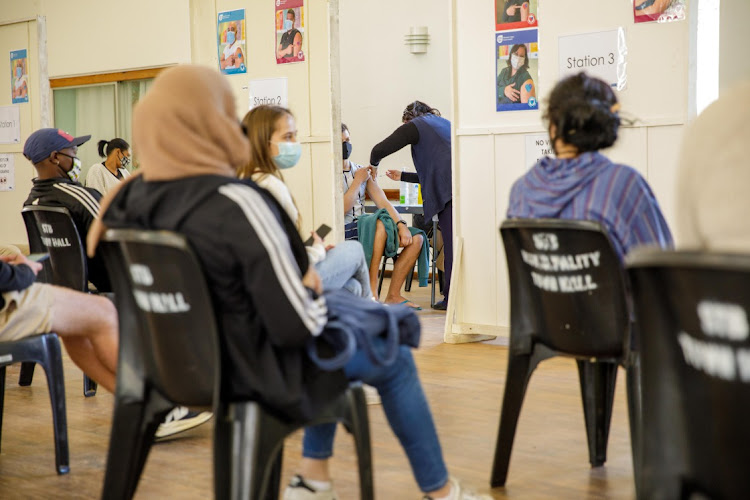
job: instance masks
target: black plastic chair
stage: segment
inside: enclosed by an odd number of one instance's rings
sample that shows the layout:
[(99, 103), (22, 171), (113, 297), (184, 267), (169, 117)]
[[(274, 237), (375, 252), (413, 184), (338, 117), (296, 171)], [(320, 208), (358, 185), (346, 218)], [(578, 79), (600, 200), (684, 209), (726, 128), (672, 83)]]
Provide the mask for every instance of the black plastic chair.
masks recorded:
[(58, 474), (67, 474), (69, 470), (69, 454), (66, 415), (66, 406), (61, 347), (58, 336), (53, 333), (48, 333), (24, 338), (20, 340), (7, 342), (0, 342), (0, 435), (2, 430), (2, 419), (4, 407), (5, 380), (6, 366), (20, 362), (29, 362), (41, 364), (46, 375), (52, 410), (54, 432), (56, 469)]
[[(511, 324), (507, 374), (491, 479), (492, 487), (505, 485), (518, 418), (529, 379), (539, 362), (554, 356), (572, 357), (577, 360), (589, 451), (589, 461), (594, 468), (606, 462), (606, 453), (618, 365), (629, 366), (631, 321), (628, 307), (626, 282), (621, 264), (604, 229), (595, 222), (551, 219), (509, 219), (500, 228), (507, 258), (510, 284)], [(635, 427), (637, 412), (637, 370), (628, 370), (628, 394), (632, 431)]]
[[(26, 227), (31, 252), (48, 252), (50, 256), (37, 280), (83, 292), (88, 292), (87, 261), (84, 248), (77, 230), (68, 210), (64, 207), (29, 206), (22, 208), (22, 214)], [(32, 383), (35, 363), (23, 363), (19, 378), (19, 385), (27, 386)], [(85, 397), (91, 397), (96, 394), (97, 384), (84, 373), (83, 392)]]
[(748, 498), (750, 494), (750, 353), (750, 256), (708, 253), (643, 251), (630, 254), (626, 262), (633, 289), (633, 299), (640, 327), (643, 409), (641, 482), (637, 489), (638, 499), (705, 498), (731, 500)]
[(220, 400), (221, 372), (218, 334), (209, 293), (198, 261), (181, 235), (164, 231), (108, 230), (100, 249), (114, 283), (120, 323), (120, 341), (115, 408), (102, 499), (128, 499), (133, 497), (157, 428), (168, 411), (176, 405), (211, 409), (215, 416), (214, 439), (214, 483), (216, 499), (253, 499), (278, 498), (283, 440), (290, 433), (304, 426), (325, 421), (342, 421), (354, 435), (359, 464), (361, 498), (373, 499), (372, 469), (368, 418), (364, 394), (360, 384), (352, 386), (314, 422), (286, 423), (276, 418), (255, 401), (228, 402)]

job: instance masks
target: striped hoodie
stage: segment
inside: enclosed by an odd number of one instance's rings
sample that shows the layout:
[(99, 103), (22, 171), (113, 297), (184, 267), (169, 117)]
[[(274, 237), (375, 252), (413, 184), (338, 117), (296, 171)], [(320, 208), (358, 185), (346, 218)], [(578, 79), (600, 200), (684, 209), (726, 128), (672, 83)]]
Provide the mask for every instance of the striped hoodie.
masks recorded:
[(630, 167), (613, 163), (599, 152), (589, 152), (572, 159), (543, 158), (512, 186), (507, 217), (512, 218), (554, 218), (595, 221), (604, 225), (608, 231), (618, 255), (623, 258), (632, 248), (643, 245), (657, 245), (664, 248), (673, 246), (672, 236), (654, 195), (646, 181), (639, 173)]

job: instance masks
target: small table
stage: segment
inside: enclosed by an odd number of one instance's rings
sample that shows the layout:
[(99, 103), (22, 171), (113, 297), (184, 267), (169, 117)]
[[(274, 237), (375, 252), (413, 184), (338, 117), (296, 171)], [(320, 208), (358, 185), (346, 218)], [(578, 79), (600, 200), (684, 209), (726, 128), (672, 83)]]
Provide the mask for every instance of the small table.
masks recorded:
[[(431, 307), (435, 305), (435, 283), (437, 278), (436, 273), (437, 249), (436, 250), (438, 223), (438, 216), (434, 215), (432, 218), (433, 233), (432, 238), (432, 247), (433, 249), (431, 263)], [(403, 204), (393, 204), (393, 206), (397, 212), (402, 214), (423, 215), (424, 211), (423, 206), (418, 204), (413, 204), (409, 205)], [(365, 204), (365, 213), (374, 213), (379, 208), (373, 204)]]

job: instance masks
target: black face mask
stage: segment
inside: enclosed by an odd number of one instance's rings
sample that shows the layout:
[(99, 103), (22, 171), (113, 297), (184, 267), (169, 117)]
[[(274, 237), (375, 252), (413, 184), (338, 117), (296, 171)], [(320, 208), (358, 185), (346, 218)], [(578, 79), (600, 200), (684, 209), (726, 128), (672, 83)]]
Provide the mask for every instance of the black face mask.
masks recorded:
[(352, 150), (352, 144), (349, 142), (343, 142), (343, 159), (345, 160), (349, 158), (351, 154)]

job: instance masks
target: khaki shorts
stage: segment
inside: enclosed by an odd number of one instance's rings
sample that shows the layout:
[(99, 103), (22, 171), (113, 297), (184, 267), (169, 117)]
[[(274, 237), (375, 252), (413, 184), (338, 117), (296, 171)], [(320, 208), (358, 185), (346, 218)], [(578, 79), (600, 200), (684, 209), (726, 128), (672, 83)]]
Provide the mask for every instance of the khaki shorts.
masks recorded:
[(0, 341), (13, 341), (37, 334), (50, 332), (52, 328), (53, 312), (52, 286), (35, 283), (25, 290), (6, 292), (2, 294), (6, 304), (0, 311)]

